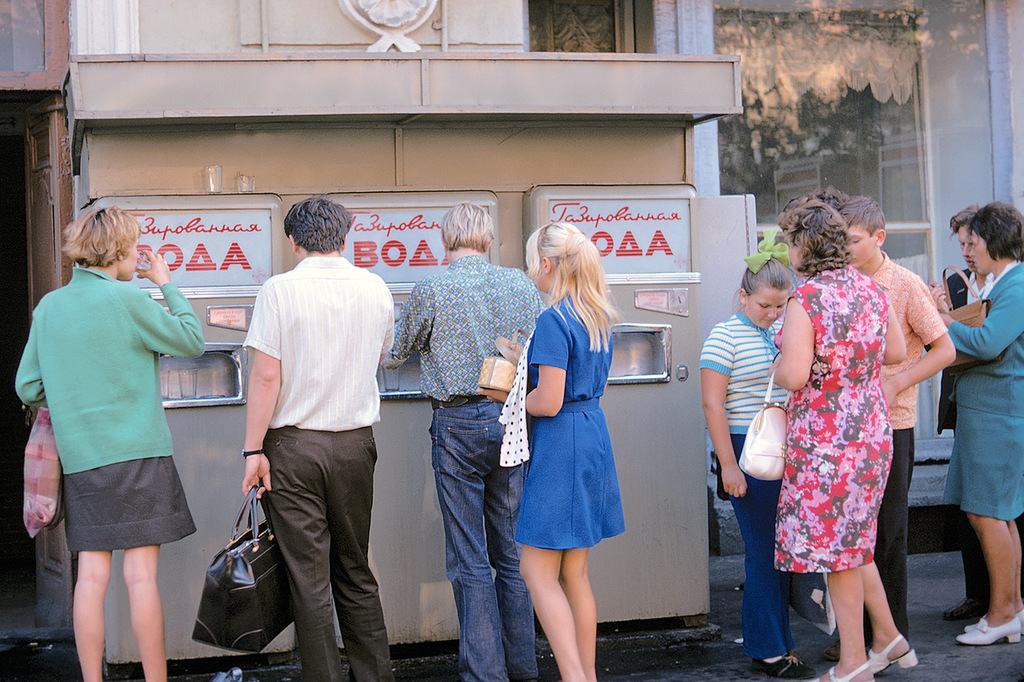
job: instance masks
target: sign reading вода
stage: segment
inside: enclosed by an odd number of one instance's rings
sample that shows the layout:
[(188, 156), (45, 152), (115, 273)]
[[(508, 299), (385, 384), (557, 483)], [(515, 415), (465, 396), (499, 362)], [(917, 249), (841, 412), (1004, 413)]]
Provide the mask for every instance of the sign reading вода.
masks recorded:
[(594, 243), (602, 257), (603, 266), (608, 274), (637, 274), (683, 272), (689, 271), (689, 243), (690, 239), (689, 200), (679, 198), (550, 198), (547, 202), (545, 222), (564, 222), (576, 226)]
[(358, 267), (365, 268), (379, 275), (389, 284), (416, 283), (427, 277), (444, 271), (448, 264), (441, 234), (441, 223), (449, 208), (463, 202), (475, 203), (485, 209), (495, 223), (495, 237), (497, 237), (497, 199), (491, 192), (398, 192), (394, 193), (334, 194), (329, 197), (345, 206), (353, 214), (353, 222), (348, 233), (342, 255)]
[(676, 276), (690, 271), (690, 200), (698, 195), (691, 185), (541, 185), (530, 190), (524, 198), (524, 206), (530, 222), (529, 229), (533, 230), (548, 223), (568, 223), (580, 229), (597, 248), (606, 273), (616, 279), (634, 275), (651, 276)]
[(450, 207), (395, 207), (374, 209), (349, 208), (354, 217), (343, 253), (355, 266), (369, 269), (378, 274), (388, 282), (415, 282), (439, 272), (448, 264), (441, 236), (441, 220)]
[[(172, 273), (172, 280), (178, 287), (241, 286), (261, 285), (271, 274), (272, 265), (271, 256), (272, 217), (270, 208), (214, 208), (155, 209), (127, 208), (139, 221), (141, 226), (139, 248), (157, 252), (165, 258)], [(152, 285), (146, 280), (137, 280), (140, 286)]]

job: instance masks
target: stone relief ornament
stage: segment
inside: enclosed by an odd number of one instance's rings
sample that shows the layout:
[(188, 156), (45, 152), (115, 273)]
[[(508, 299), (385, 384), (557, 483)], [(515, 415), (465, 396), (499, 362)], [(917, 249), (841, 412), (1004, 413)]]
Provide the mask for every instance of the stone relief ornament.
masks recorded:
[(420, 45), (406, 35), (418, 28), (429, 18), (437, 4), (437, 0), (338, 0), (341, 8), (359, 23), (371, 31), (379, 35), (380, 39), (368, 47), (367, 52), (385, 52), (393, 46), (402, 52), (415, 52), (421, 49)]

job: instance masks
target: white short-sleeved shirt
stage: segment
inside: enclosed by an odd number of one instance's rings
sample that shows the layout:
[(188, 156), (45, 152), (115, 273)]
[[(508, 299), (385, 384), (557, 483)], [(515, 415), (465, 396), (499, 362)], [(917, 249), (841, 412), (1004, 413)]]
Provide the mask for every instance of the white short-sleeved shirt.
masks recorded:
[(381, 357), (392, 345), (394, 325), (394, 306), (390, 291), (378, 275), (354, 266), (342, 257), (306, 257), (291, 271), (271, 277), (262, 287), (256, 301), (249, 331), (244, 345), (281, 360), (283, 381), (269, 428), (292, 426), (304, 429), (337, 432), (368, 426), (379, 421), (380, 415), (376, 371)]

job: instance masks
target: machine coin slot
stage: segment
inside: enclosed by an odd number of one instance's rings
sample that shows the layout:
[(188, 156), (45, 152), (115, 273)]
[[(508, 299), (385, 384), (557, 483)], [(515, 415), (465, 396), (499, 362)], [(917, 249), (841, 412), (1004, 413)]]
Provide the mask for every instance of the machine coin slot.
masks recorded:
[(200, 407), (244, 404), (247, 353), (239, 343), (207, 343), (203, 355), (193, 358), (160, 356), (160, 383), (164, 408)]
[(608, 384), (619, 384), (665, 383), (671, 380), (670, 372), (671, 358), (671, 325), (645, 324), (624, 324), (620, 323), (613, 326), (613, 354)]

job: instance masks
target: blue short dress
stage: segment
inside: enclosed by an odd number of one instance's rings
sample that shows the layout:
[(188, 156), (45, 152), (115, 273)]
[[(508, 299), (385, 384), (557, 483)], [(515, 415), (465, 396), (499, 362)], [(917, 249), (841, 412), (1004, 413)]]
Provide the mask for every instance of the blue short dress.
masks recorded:
[(539, 364), (566, 369), (564, 403), (559, 413), (552, 417), (532, 418), (529, 427), (531, 456), (521, 504), (516, 539), (523, 544), (539, 548), (556, 550), (592, 547), (602, 539), (623, 533), (625, 529), (621, 500), (609, 433), (598, 400), (603, 393), (611, 363), (612, 351), (590, 351), (587, 330), (572, 314), (571, 306), (563, 302), (561, 309), (549, 308), (540, 315), (528, 352), (531, 386), (536, 386)]

